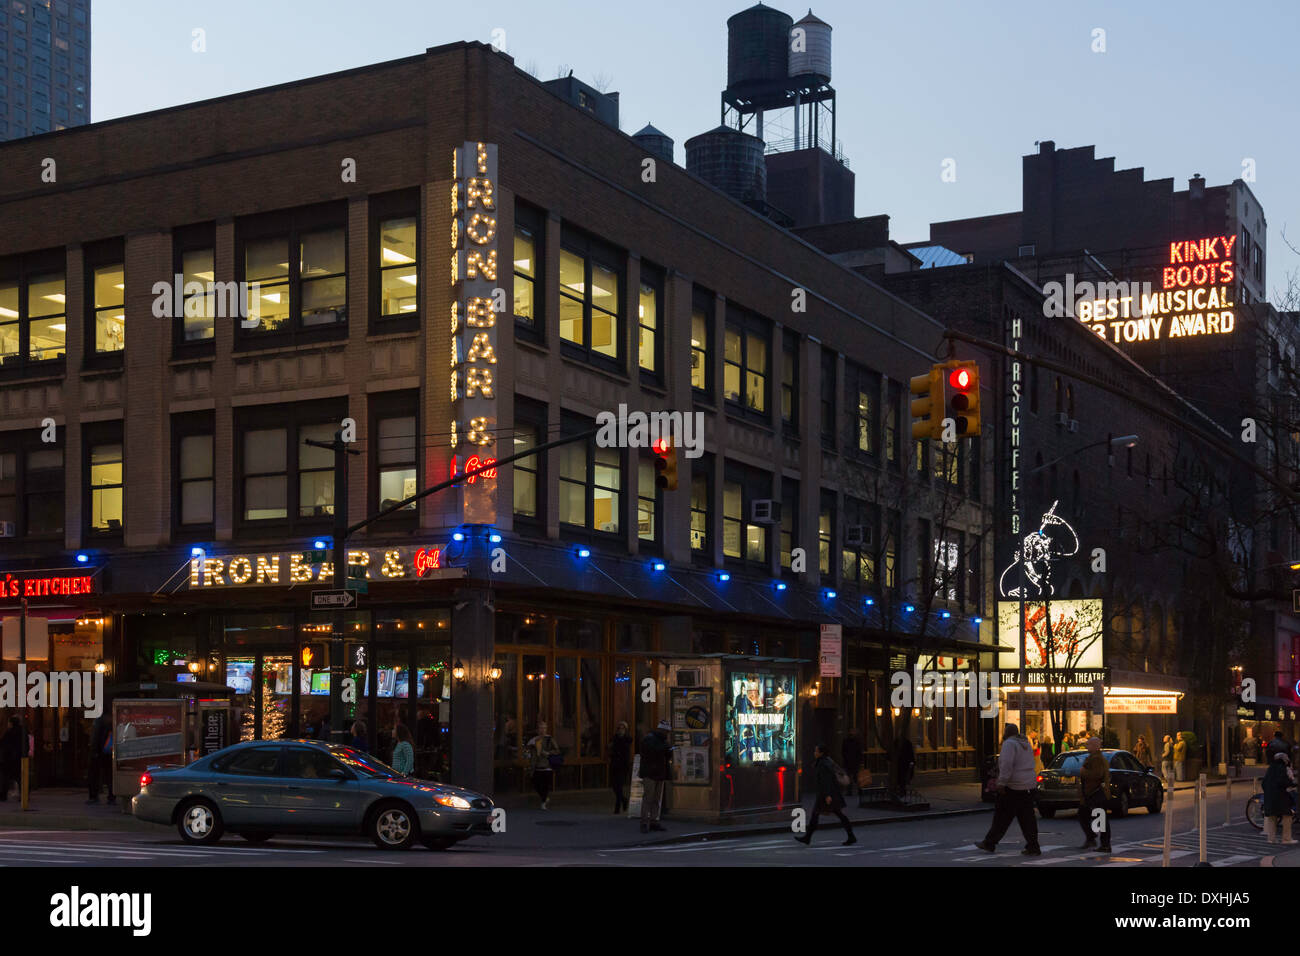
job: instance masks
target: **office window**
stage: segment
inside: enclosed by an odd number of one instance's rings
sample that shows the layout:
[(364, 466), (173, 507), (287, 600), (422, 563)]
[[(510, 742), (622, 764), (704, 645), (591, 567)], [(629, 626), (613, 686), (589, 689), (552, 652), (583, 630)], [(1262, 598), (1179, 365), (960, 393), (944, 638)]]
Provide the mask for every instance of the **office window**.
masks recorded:
[(540, 341), (544, 335), (545, 323), (542, 311), (544, 298), (543, 269), (543, 256), (545, 241), (546, 214), (541, 210), (521, 201), (515, 201), (515, 228), (513, 254), (514, 296), (514, 312), (517, 330), (535, 341)]
[(90, 504), (90, 530), (97, 533), (121, 533), (123, 521), (123, 463), (122, 444), (118, 443), (93, 445), (88, 448)]
[(898, 551), (898, 544), (901, 539), (901, 516), (899, 512), (890, 510), (887, 526), (884, 530), (883, 555), (884, 570), (883, 577), (883, 586), (888, 589), (897, 588)]
[(588, 468), (588, 452), (586, 448), (575, 443), (561, 447), (559, 482), (560, 522), (577, 526), (586, 526), (586, 504), (589, 475)]
[(792, 568), (792, 549), (797, 548), (799, 496), (799, 482), (794, 479), (782, 479), (782, 493), (780, 534), (781, 566), (788, 570)]
[(622, 254), (598, 240), (566, 230), (560, 255), (560, 333), (570, 352), (607, 365), (618, 365), (622, 359), (620, 344), (622, 336)]
[(24, 480), (24, 527), (27, 536), (51, 536), (63, 534), (64, 529), (65, 502), (64, 495), (64, 454), (62, 449), (27, 450), (25, 457)]
[(53, 271), (48, 268), (63, 256), (61, 252), (11, 262), (7, 268), (0, 266), (0, 372), (22, 373), (32, 364), (64, 358), (66, 353), (66, 286), (63, 270)]
[[(616, 448), (600, 448), (591, 443), (583, 445), (569, 445), (562, 448), (560, 471), (560, 519), (562, 523), (604, 533), (617, 534), (621, 529), (622, 499), (622, 452)], [(590, 426), (584, 423), (578, 430)]]
[(692, 465), (690, 508), (690, 540), (692, 554), (709, 559), (708, 520), (710, 509), (710, 483), (707, 459), (702, 458)]
[(652, 378), (661, 379), (661, 365), (662, 343), (659, 331), (662, 326), (663, 304), (663, 279), (660, 270), (642, 262), (640, 288), (638, 302), (638, 359), (641, 370)]
[(799, 335), (787, 329), (783, 334), (782, 378), (781, 383), (781, 405), (782, 419), (786, 427), (786, 431), (797, 432), (798, 399), (798, 375)]
[(855, 420), (855, 433), (858, 451), (868, 453), (874, 452), (874, 414), (875, 398), (870, 391), (864, 391), (860, 385), (857, 394)]
[(760, 470), (729, 462), (725, 466), (722, 501), (723, 507), (722, 538), (724, 558), (764, 564), (768, 561), (768, 541), (767, 526), (751, 521), (753, 502), (758, 499), (770, 499), (772, 495), (771, 475)]
[(335, 454), (332, 450), (308, 442), (332, 442), (338, 427), (334, 423), (326, 423), (300, 426), (297, 445), (298, 479), (298, 514), (300, 518), (325, 517), (334, 515), (334, 476)]
[(706, 290), (696, 288), (693, 292), (693, 300), (691, 324), (691, 383), (694, 391), (712, 397), (712, 374), (710, 358), (710, 349), (714, 296)]
[(657, 521), (659, 492), (656, 482), (656, 474), (653, 457), (642, 454), (638, 459), (637, 526), (638, 536), (641, 541), (652, 544), (658, 541), (658, 525)]
[(269, 336), (288, 336), (333, 327), (340, 328), (347, 318), (346, 231), (342, 223), (344, 213), (338, 206), (271, 214), (237, 224), (237, 259), (242, 270), (242, 280), (248, 283), (245, 311), (250, 328), (241, 323), (238, 335), (245, 347), (256, 347), (256, 342)]
[(244, 520), (249, 521), (288, 518), (288, 469), (286, 448), (287, 430), (283, 428), (248, 430), (243, 436)]
[[(380, 220), (378, 229), (380, 316), (387, 317), (415, 313), (418, 309), (417, 219), (414, 215)], [(337, 288), (346, 293), (346, 283)], [(342, 259), (336, 263), (342, 269)]]
[(884, 439), (886, 460), (892, 467), (897, 468), (899, 464), (899, 456), (901, 445), (901, 419), (902, 393), (900, 384), (892, 381), (887, 384), (887, 402), (884, 429)]
[(621, 498), (620, 494), (622, 470), (620, 449), (611, 448), (595, 448), (593, 455), (592, 518), (594, 530), (616, 534), (620, 530)]
[(836, 515), (835, 500), (834, 493), (822, 491), (821, 495), (818, 526), (819, 571), (823, 577), (828, 577), (831, 573), (831, 565), (833, 545), (834, 524)]
[(876, 531), (873, 511), (864, 501), (845, 495), (844, 504), (844, 532), (841, 544), (841, 577), (845, 584), (853, 583), (865, 588), (874, 586), (876, 582), (875, 557), (873, 547)]
[(736, 308), (729, 308), (724, 337), (724, 395), (727, 401), (740, 405), (747, 411), (761, 414), (766, 412), (769, 363), (770, 324), (760, 317)]
[[(538, 463), (537, 455), (513, 462), (513, 509), (516, 516), (535, 519), (539, 516), (538, 502), (539, 498)], [(514, 432), (512, 454), (518, 454), (538, 445), (538, 428), (532, 424), (518, 423)]]
[[(418, 493), (417, 451), (418, 447), (415, 415), (392, 417), (379, 417), (376, 423), (376, 458), (378, 497), (378, 506), (381, 511)], [(417, 510), (418, 502), (411, 502), (403, 508), (403, 512)]]
[(832, 449), (837, 447), (835, 427), (836, 407), (836, 353), (823, 347), (821, 355), (820, 418), (823, 446)]
[(209, 433), (182, 435), (179, 439), (177, 453), (178, 497), (178, 522), (182, 525), (211, 525), (214, 520), (215, 471), (214, 466), (214, 435)]
[(92, 287), (94, 340), (96, 353), (109, 353), (122, 351), (125, 344), (124, 283), (124, 266), (119, 262), (92, 269)]

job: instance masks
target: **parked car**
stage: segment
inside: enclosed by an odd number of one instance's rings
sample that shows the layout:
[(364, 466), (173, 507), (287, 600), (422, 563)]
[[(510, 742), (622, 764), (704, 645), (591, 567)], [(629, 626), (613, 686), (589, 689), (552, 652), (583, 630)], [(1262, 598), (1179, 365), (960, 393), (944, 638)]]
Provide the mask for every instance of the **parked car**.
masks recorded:
[(185, 843), (214, 844), (227, 830), (258, 844), (278, 833), (311, 834), (359, 833), (370, 837), (380, 849), (406, 849), (418, 842), (431, 849), (446, 849), (472, 836), (491, 833), (492, 800), (478, 792), (404, 775), (367, 754), (349, 747), (310, 740), (245, 741), (203, 758), (183, 768), (151, 770), (142, 775), (140, 792), (132, 799), (134, 816), (149, 822), (175, 825)]
[[(1111, 776), (1107, 808), (1121, 818), (1133, 807), (1144, 807), (1152, 814), (1161, 812), (1164, 798), (1164, 784), (1151, 767), (1142, 765), (1131, 753), (1121, 750), (1103, 749), (1101, 753), (1109, 763)], [(1085, 750), (1074, 750), (1057, 755), (1052, 764), (1038, 775), (1037, 805), (1042, 818), (1052, 818), (1058, 810), (1078, 809), (1080, 797), (1080, 772), (1089, 752)]]

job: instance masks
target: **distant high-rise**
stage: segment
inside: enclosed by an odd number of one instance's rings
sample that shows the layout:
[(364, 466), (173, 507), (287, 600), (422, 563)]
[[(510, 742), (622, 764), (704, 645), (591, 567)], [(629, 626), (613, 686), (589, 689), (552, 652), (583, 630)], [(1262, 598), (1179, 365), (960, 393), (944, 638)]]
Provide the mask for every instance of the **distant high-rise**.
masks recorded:
[(0, 140), (13, 139), (89, 123), (90, 116), (90, 0), (0, 0)]

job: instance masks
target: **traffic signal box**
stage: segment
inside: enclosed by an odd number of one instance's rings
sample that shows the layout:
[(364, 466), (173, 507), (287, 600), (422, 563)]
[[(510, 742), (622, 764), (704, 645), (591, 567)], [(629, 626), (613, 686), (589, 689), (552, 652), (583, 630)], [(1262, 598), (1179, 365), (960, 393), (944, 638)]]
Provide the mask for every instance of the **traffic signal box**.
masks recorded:
[(929, 438), (942, 441), (944, 437), (944, 421), (952, 418), (954, 425), (953, 438), (979, 436), (981, 426), (979, 376), (978, 364), (972, 360), (951, 360), (933, 366), (928, 373), (911, 379), (910, 390), (914, 397), (911, 403), (912, 437), (918, 440)]
[(306, 668), (319, 669), (325, 666), (327, 660), (324, 643), (313, 642), (304, 644), (301, 649), (301, 667)]
[(671, 491), (678, 488), (678, 451), (667, 438), (659, 438), (653, 444), (653, 449), (655, 456), (655, 479), (656, 487)]

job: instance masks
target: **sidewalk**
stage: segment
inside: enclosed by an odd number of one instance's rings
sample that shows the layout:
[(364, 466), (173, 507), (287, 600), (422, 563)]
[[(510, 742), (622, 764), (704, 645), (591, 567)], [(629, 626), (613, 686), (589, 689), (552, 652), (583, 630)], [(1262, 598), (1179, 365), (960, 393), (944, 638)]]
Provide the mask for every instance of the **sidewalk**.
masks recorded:
[(129, 812), (123, 812), (120, 803), (107, 804), (103, 796), (99, 804), (86, 804), (86, 788), (41, 788), (30, 793), (29, 811), (22, 811), (17, 792), (12, 793), (7, 801), (0, 802), (0, 829), (48, 829), (158, 831), (158, 826), (136, 820)]

